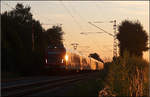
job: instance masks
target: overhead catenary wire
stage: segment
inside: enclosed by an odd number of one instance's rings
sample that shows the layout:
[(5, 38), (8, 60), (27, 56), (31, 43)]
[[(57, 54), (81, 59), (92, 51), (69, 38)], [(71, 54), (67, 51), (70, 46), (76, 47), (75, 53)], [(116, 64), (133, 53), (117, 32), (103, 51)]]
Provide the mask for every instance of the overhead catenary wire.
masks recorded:
[[(72, 11), (74, 11), (74, 13), (76, 13), (80, 18), (80, 19), (88, 24), (88, 21), (79, 14), (77, 12), (75, 9), (76, 8), (71, 7)], [(90, 41), (92, 44), (97, 42), (94, 42), (96, 41), (91, 40)], [(82, 32), (79, 34), (85, 34), (86, 36), (87, 33)], [(102, 49), (100, 48), (99, 48), (98, 44), (95, 44), (97, 48)], [(96, 33), (103, 33), (105, 32), (94, 32)], [(88, 32), (88, 34), (93, 33), (95, 33), (93, 32)], [(90, 25), (89, 25), (90, 27), (92, 26)], [(88, 50), (88, 52), (89, 52), (89, 51)]]
[[(100, 52), (105, 52), (105, 50), (101, 48), (101, 47), (98, 41), (99, 38), (98, 37), (94, 37), (94, 40), (92, 39), (89, 40), (90, 43), (96, 45), (94, 46), (98, 49), (97, 50), (99, 50), (100, 56), (102, 53)], [(110, 50), (109, 48), (105, 48), (105, 49), (109, 49)], [(96, 49), (94, 50), (96, 51)]]
[[(75, 17), (70, 11), (67, 7), (62, 1), (61, 3), (61, 0), (60, 1), (60, 3), (71, 17), (72, 17), (73, 20), (79, 28), (82, 33), (82, 29), (83, 30), (81, 25), (80, 24), (76, 19)], [(74, 49), (77, 49), (77, 45), (80, 45), (78, 44), (73, 44)]]
[[(116, 57), (117, 55), (117, 48), (116, 35), (116, 20), (112, 21), (114, 22), (114, 26), (113, 24), (114, 30), (114, 35), (104, 30), (98, 26), (90, 22), (88, 22), (88, 23), (97, 28), (103, 31), (105, 32), (103, 33), (106, 33), (114, 38), (113, 51), (113, 56)], [(83, 32), (83, 34), (84, 34), (84, 33)]]
[(87, 23), (89, 27), (91, 27), (88, 23), (88, 21), (79, 14), (80, 13), (76, 11), (78, 10), (74, 9), (76, 8), (72, 6), (69, 8), (71, 8), (73, 12), (77, 14), (77, 15), (80, 19), (81, 20), (86, 23)]
[(114, 35), (108, 32), (97, 26), (90, 22), (87, 22), (90, 24), (103, 31), (109, 35), (114, 37)]
[[(78, 23), (78, 20), (77, 22), (75, 18), (70, 11), (63, 3), (64, 2), (60, 2), (63, 6), (65, 9), (73, 19), (78, 26), (81, 24)], [(114, 36), (114, 35), (110, 33), (108, 33), (108, 32), (104, 30), (99, 27), (99, 29), (100, 29), (111, 36), (115, 37)], [(83, 19), (79, 13), (78, 16), (79, 16), (81, 20), (86, 21), (86, 23), (90, 23), (84, 19), (84, 17)], [(72, 8), (72, 11), (74, 11), (76, 14), (78, 13), (74, 10), (76, 9), (73, 10), (73, 6)], [(82, 29), (80, 25), (80, 28), (79, 26), (80, 30)], [(82, 33), (81, 31), (80, 35)], [(102, 32), (97, 32), (100, 33)], [(98, 28), (98, 27), (97, 26), (97, 28)], [(84, 33), (83, 32), (83, 34), (84, 34)], [(98, 45), (97, 46), (98, 48)]]
[(72, 18), (73, 20), (77, 25), (82, 32), (82, 28), (80, 24), (73, 15), (67, 7), (62, 1), (63, 0), (60, 0), (60, 3), (64, 8), (67, 12), (68, 14), (69, 12), (69, 14)]
[(115, 20), (111, 22), (115, 23), (114, 24), (113, 27), (114, 31), (114, 35), (113, 35), (110, 33), (106, 31), (94, 24), (90, 22), (88, 23), (95, 27), (103, 31), (111, 36), (113, 36), (114, 40), (113, 49), (113, 56), (116, 57), (117, 57), (117, 44), (118, 46), (116, 35), (117, 35), (116, 31), (117, 33), (116, 28), (117, 24), (116, 26), (116, 20)]

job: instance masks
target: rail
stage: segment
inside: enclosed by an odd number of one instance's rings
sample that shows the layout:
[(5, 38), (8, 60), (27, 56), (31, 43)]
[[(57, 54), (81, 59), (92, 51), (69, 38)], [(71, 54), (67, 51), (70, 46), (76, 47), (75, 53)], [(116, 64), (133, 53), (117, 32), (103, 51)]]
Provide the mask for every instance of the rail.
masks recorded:
[(90, 75), (88, 74), (81, 74), (79, 75), (69, 76), (58, 79), (52, 79), (54, 80), (50, 79), (37, 82), (32, 82), (24, 84), (9, 86), (1, 88), (2, 97), (17, 96), (25, 96), (35, 94), (36, 92), (40, 92), (45, 90), (50, 89), (57, 87), (60, 87), (66, 84), (67, 84), (78, 81), (83, 80), (89, 77), (86, 75)]

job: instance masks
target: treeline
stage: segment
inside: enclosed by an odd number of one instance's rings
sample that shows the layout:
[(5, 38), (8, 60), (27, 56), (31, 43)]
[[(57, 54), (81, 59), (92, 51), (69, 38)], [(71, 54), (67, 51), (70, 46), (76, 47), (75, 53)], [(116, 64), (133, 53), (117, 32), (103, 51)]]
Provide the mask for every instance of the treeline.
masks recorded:
[[(18, 3), (15, 8), (8, 12), (1, 13), (1, 37), (2, 43), (1, 41), (2, 55), (2, 71), (13, 72), (15, 72), (27, 75), (35, 72), (39, 72), (43, 70), (44, 58), (45, 49), (49, 46), (53, 46), (55, 45), (63, 47), (63, 32), (61, 27), (59, 26), (52, 26), (54, 27), (47, 29), (49, 30), (45, 30), (40, 23), (40, 21), (33, 18), (33, 16), (30, 10), (31, 10), (31, 7), (29, 6), (25, 6), (22, 4), (20, 4)], [(33, 43), (34, 41), (34, 45), (33, 47)]]

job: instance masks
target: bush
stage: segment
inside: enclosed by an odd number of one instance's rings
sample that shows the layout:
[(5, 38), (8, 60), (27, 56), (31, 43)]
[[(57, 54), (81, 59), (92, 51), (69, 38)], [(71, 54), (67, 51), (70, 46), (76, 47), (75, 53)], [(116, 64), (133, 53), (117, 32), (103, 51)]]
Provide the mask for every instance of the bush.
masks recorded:
[(148, 96), (148, 69), (149, 63), (140, 57), (133, 56), (129, 56), (129, 53), (127, 52), (125, 52), (123, 57), (118, 58), (118, 59), (113, 61), (111, 65), (109, 66), (109, 70), (107, 78), (107, 83), (108, 85), (115, 94), (119, 96)]

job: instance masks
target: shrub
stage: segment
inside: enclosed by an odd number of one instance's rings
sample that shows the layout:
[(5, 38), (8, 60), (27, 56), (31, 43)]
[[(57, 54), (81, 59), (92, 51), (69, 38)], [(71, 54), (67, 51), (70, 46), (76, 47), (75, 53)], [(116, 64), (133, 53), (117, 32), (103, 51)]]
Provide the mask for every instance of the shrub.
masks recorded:
[(111, 65), (110, 63), (109, 70), (107, 78), (107, 83), (113, 92), (117, 94), (115, 95), (122, 96), (148, 96), (148, 69), (149, 63), (140, 57), (132, 56), (130, 56), (128, 52), (125, 52), (123, 57), (118, 58), (118, 59), (113, 61)]

